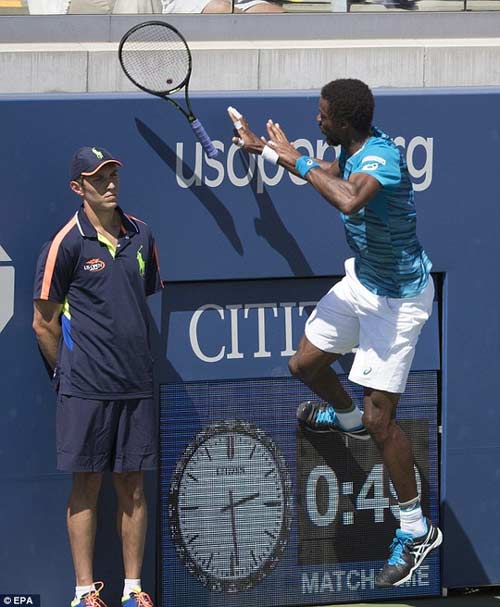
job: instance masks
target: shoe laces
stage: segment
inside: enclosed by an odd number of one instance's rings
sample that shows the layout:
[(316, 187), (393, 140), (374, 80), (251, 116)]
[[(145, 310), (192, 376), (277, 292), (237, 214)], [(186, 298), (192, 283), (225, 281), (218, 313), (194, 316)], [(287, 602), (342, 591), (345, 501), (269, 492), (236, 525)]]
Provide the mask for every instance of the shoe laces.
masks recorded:
[(333, 407), (328, 406), (323, 409), (318, 410), (316, 414), (316, 420), (315, 418), (316, 423), (321, 424), (334, 424), (336, 417)]
[(399, 529), (396, 531), (396, 535), (392, 542), (390, 546), (390, 556), (388, 560), (388, 565), (401, 565), (406, 564), (402, 557), (405, 549), (408, 544), (412, 543), (413, 539), (414, 539), (412, 535), (404, 532)]
[(145, 592), (141, 591), (142, 592), (135, 593), (131, 593), (131, 595), (137, 602), (137, 607), (154, 607), (153, 601), (152, 600), (150, 596)]
[(101, 592), (104, 587), (104, 583), (100, 581), (98, 582), (94, 582), (95, 590), (82, 597), (84, 602), (84, 607), (107, 607), (103, 600), (99, 597), (99, 593)]

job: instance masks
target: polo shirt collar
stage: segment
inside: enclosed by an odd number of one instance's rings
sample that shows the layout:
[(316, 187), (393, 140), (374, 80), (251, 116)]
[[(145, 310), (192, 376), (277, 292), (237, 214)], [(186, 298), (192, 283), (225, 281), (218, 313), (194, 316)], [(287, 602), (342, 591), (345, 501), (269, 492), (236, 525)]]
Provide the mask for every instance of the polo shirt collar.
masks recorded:
[[(83, 204), (77, 212), (75, 216), (79, 232), (83, 237), (90, 238), (97, 238), (97, 232), (87, 216), (84, 209)], [(117, 210), (121, 218), (121, 224), (127, 235), (131, 235), (139, 233), (139, 229), (135, 221), (125, 214), (121, 208), (117, 206)]]

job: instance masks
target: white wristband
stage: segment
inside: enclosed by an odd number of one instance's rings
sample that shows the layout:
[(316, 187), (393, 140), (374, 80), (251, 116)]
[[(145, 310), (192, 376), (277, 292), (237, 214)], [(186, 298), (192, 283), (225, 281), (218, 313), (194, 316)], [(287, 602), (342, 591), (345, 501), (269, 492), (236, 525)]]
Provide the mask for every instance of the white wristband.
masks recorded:
[(265, 145), (261, 153), (261, 155), (264, 159), (265, 160), (275, 165), (277, 164), (280, 157), (278, 153), (268, 145)]

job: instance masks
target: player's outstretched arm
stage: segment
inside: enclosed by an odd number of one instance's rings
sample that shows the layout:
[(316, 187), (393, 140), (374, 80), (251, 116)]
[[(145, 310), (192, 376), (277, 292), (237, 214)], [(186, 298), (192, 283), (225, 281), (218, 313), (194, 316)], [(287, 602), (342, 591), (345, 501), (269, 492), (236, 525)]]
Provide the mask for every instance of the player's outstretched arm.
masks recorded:
[(356, 213), (372, 199), (381, 187), (379, 182), (372, 176), (365, 173), (354, 173), (348, 181), (341, 179), (338, 163), (327, 163), (302, 155), (288, 140), (278, 124), (268, 121), (267, 127), (270, 138), (268, 145), (279, 154), (279, 162), (290, 171), (294, 171), (306, 180), (332, 205), (346, 215), (350, 215)]
[(356, 213), (370, 202), (379, 190), (381, 185), (375, 178), (370, 175), (362, 173), (352, 174), (348, 181), (332, 176), (318, 168), (309, 171), (305, 178), (330, 204), (346, 215), (351, 215)]
[[(295, 175), (300, 176), (293, 163), (288, 162), (286, 157), (281, 158), (273, 146), (278, 142), (283, 144), (287, 143), (300, 157), (300, 155), (290, 143), (279, 125), (268, 119), (266, 126), (268, 132), (269, 140), (264, 137), (259, 137), (252, 131), (243, 115), (235, 108), (230, 106), (227, 110), (237, 134), (232, 138), (233, 143), (237, 145), (249, 153), (261, 155), (267, 160), (275, 164), (279, 164)], [(315, 159), (320, 166), (326, 171), (333, 175), (339, 175), (338, 162), (328, 162), (323, 160)]]
[(233, 107), (231, 105), (227, 110), (229, 116), (233, 123), (233, 127), (237, 133), (232, 139), (233, 143), (250, 153), (257, 154), (261, 154), (265, 145), (264, 141), (255, 134), (250, 128), (248, 123), (241, 113)]
[[(266, 144), (268, 145), (279, 154), (279, 163), (283, 166), (290, 172), (298, 176), (301, 176), (295, 166), (296, 158), (302, 156), (288, 139), (279, 123), (275, 123), (273, 120), (269, 119), (266, 124), (269, 140)], [(335, 177), (340, 176), (340, 171), (337, 159), (331, 162), (316, 158), (313, 158), (314, 162), (324, 171)], [(281, 146), (278, 151), (278, 144)]]

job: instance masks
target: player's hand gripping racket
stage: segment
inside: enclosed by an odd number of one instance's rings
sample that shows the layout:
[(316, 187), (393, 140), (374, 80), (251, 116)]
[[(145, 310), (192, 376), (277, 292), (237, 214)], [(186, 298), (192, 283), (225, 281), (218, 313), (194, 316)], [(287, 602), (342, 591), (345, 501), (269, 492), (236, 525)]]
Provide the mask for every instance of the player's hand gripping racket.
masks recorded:
[[(188, 89), (192, 68), (192, 58), (187, 42), (177, 29), (167, 23), (156, 21), (150, 21), (135, 26), (125, 33), (119, 44), (119, 60), (122, 68), (126, 75), (136, 86), (145, 91), (168, 101), (184, 114), (209, 157), (215, 157), (218, 152), (199, 120), (195, 117), (190, 104)], [(168, 96), (184, 88), (187, 111)]]

